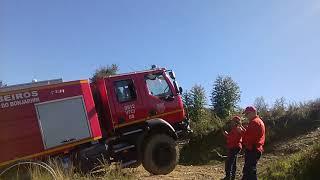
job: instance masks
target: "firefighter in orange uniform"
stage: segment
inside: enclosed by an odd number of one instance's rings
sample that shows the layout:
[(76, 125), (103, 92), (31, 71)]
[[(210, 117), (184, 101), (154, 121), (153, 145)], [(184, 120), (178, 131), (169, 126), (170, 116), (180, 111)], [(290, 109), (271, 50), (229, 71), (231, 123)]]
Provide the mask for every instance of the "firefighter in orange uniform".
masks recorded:
[(241, 140), (242, 142), (242, 137), (241, 133), (242, 132), (237, 129), (241, 126), (241, 120), (239, 116), (236, 116), (232, 118), (231, 123), (231, 130), (229, 133), (225, 131), (223, 132), (225, 137), (227, 141), (228, 155), (227, 159), (225, 163), (225, 171), (226, 175), (224, 179), (227, 180), (234, 180), (236, 175), (236, 166), (237, 156), (239, 153), (242, 147)]
[(244, 128), (245, 127), (241, 126), (237, 129), (243, 134), (243, 144), (245, 151), (245, 162), (243, 170), (243, 175), (242, 180), (256, 180), (257, 178), (257, 163), (261, 156), (263, 151), (263, 147), (265, 142), (265, 127), (264, 123), (257, 114), (257, 109), (251, 106), (250, 106), (248, 107), (247, 107), (243, 113), (244, 115), (249, 121), (248, 127)]

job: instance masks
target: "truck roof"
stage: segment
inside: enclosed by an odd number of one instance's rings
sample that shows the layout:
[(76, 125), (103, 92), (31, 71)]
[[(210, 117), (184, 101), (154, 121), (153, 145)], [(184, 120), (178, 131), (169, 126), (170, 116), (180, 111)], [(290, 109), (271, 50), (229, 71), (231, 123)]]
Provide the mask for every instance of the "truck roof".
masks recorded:
[[(62, 77), (58, 79), (46, 80), (42, 81), (26, 83), (13, 85), (2, 87), (0, 89), (0, 93), (2, 93), (19, 90), (32, 88), (44, 86), (58, 84), (63, 83)], [(132, 72), (119, 74), (113, 75), (106, 77), (107, 78), (124, 76), (125, 75), (139, 74), (144, 73), (162, 71), (167, 70), (164, 68), (155, 68), (153, 69), (145, 70)]]
[(141, 71), (137, 71), (126, 73), (124, 73), (113, 75), (108, 76), (107, 78), (112, 77), (117, 77), (127, 75), (137, 74), (144, 73), (159, 71), (163, 71), (167, 69), (164, 68), (157, 68), (153, 69), (145, 70)]
[(35, 87), (43, 86), (47, 85), (58, 84), (63, 82), (62, 78), (58, 79), (55, 79), (42, 81), (26, 83), (13, 85), (2, 87), (0, 88), (0, 92), (4, 92), (13, 91), (17, 90), (30, 88)]

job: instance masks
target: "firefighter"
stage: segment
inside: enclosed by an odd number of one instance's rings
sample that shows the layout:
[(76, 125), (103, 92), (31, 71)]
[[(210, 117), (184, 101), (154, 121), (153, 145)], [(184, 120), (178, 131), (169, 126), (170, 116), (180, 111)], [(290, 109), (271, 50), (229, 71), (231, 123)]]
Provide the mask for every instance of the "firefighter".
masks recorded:
[(225, 163), (225, 171), (226, 175), (224, 179), (225, 180), (234, 180), (236, 175), (236, 166), (237, 156), (240, 151), (242, 147), (241, 140), (242, 142), (242, 137), (241, 131), (238, 130), (238, 129), (241, 125), (241, 120), (239, 116), (236, 116), (231, 119), (231, 130), (229, 133), (226, 131), (223, 132), (223, 133), (226, 138), (227, 143), (228, 153), (227, 159)]
[(255, 107), (250, 106), (248, 107), (247, 107), (243, 113), (245, 117), (249, 120), (249, 123), (247, 127), (240, 126), (238, 129), (243, 135), (243, 143), (245, 155), (245, 163), (243, 169), (243, 175), (242, 180), (256, 180), (257, 178), (257, 164), (262, 154), (265, 141), (265, 126), (263, 122), (259, 116), (257, 115), (257, 111)]

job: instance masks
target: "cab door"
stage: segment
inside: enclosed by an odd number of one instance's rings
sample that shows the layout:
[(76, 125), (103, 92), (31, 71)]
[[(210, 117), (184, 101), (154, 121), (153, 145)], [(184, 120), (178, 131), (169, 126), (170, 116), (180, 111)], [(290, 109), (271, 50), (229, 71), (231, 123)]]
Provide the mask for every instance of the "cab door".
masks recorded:
[(113, 87), (109, 90), (112, 92), (111, 94), (113, 101), (113, 105), (114, 109), (112, 115), (113, 113), (114, 128), (118, 128), (130, 125), (139, 121), (145, 117), (146, 116), (141, 109), (143, 109), (143, 105), (141, 95), (138, 88), (137, 89), (137, 84), (135, 80), (132, 76), (129, 75), (113, 78), (109, 84)]
[(177, 122), (181, 120), (183, 116), (183, 106), (181, 101), (181, 97), (178, 95), (169, 79), (164, 72), (157, 72), (159, 73), (146, 74), (144, 78), (144, 91), (145, 95), (143, 100), (148, 103), (149, 110), (148, 113), (150, 118), (160, 118), (165, 120), (171, 123)]

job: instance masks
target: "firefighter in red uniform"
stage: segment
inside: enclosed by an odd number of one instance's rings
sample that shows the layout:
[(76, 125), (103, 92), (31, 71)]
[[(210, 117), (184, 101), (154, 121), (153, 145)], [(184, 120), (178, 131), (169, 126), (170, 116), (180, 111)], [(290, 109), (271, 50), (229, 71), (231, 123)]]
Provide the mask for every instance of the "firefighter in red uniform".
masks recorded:
[(238, 130), (241, 124), (241, 120), (239, 116), (236, 116), (232, 118), (231, 123), (231, 130), (229, 133), (225, 131), (223, 132), (225, 137), (226, 137), (228, 151), (228, 155), (227, 159), (225, 163), (225, 169), (226, 177), (223, 179), (228, 180), (234, 180), (236, 175), (236, 166), (237, 156), (240, 151), (242, 147), (241, 140), (242, 142), (242, 138), (241, 131)]
[(241, 126), (237, 129), (243, 133), (243, 144), (245, 151), (245, 162), (243, 170), (243, 175), (242, 179), (245, 180), (256, 180), (257, 178), (257, 163), (260, 158), (263, 151), (263, 147), (265, 142), (265, 126), (263, 122), (257, 114), (257, 110), (254, 107), (251, 106), (247, 107), (243, 113), (245, 116), (249, 121), (248, 127), (244, 128), (245, 127)]

